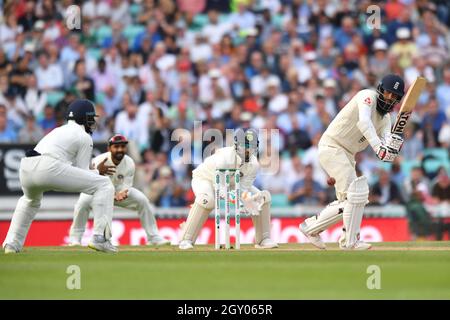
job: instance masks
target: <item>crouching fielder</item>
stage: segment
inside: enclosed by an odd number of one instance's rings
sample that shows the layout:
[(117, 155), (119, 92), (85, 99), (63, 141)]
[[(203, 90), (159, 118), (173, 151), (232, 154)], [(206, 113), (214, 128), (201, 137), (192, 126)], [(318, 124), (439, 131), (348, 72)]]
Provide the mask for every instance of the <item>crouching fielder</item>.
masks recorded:
[(90, 242), (90, 247), (100, 251), (116, 253), (118, 249), (110, 243), (114, 188), (109, 179), (98, 174), (98, 170), (92, 171), (89, 166), (92, 155), (93, 142), (91, 135), (96, 126), (94, 105), (89, 100), (81, 99), (70, 103), (68, 110), (68, 123), (53, 130), (42, 139), (33, 150), (27, 151), (26, 157), (22, 158), (20, 165), (20, 181), (24, 195), (19, 200), (15, 209), (9, 230), (3, 245), (6, 253), (16, 253), (21, 251), (27, 234), (33, 220), (40, 206), (43, 193), (47, 191), (82, 192), (89, 194), (92, 198), (92, 206), (94, 214), (94, 234)]
[(366, 89), (359, 91), (339, 113), (324, 133), (319, 142), (319, 160), (321, 165), (330, 177), (336, 178), (335, 185), (337, 200), (331, 203), (318, 215), (307, 219), (300, 225), (300, 229), (317, 248), (325, 249), (325, 245), (318, 234), (343, 219), (343, 233), (338, 241), (341, 249), (365, 250), (372, 246), (359, 240), (359, 234), (364, 208), (368, 201), (369, 187), (365, 176), (357, 177), (355, 169), (355, 154), (363, 150), (370, 145), (379, 159), (386, 162), (392, 162), (398, 154), (404, 141), (400, 136), (391, 133), (391, 121), (389, 113), (401, 99), (404, 93), (404, 82), (398, 75), (386, 75), (375, 90)]
[[(146, 196), (140, 191), (132, 187), (134, 178), (135, 168), (134, 162), (130, 157), (126, 155), (128, 140), (123, 135), (117, 134), (109, 140), (108, 152), (102, 154), (96, 157), (93, 161), (95, 167), (100, 169), (109, 175), (115, 190), (114, 205), (124, 208), (137, 211), (142, 225), (146, 233), (148, 244), (156, 246), (170, 244), (170, 242), (159, 235), (154, 213), (153, 207)], [(78, 201), (75, 206), (73, 223), (70, 229), (70, 245), (80, 245), (82, 237), (84, 233), (89, 214), (93, 207), (93, 198), (90, 194), (81, 193)]]
[[(251, 129), (244, 132), (242, 129), (238, 129), (234, 137), (234, 146), (219, 149), (212, 155), (205, 159), (206, 160), (193, 171), (192, 187), (195, 195), (195, 201), (191, 208), (187, 220), (182, 227), (181, 240), (179, 246), (180, 249), (191, 249), (210, 213), (214, 208), (215, 201), (214, 182), (216, 169), (240, 169), (241, 180), (240, 184), (243, 195), (247, 193), (252, 195), (247, 199), (242, 199), (245, 210), (251, 215), (255, 230), (255, 247), (263, 249), (268, 248), (275, 248), (279, 246), (270, 238), (271, 221), (270, 214), (271, 197), (269, 191), (261, 191), (252, 186), (259, 168), (259, 164), (256, 156), (258, 151), (258, 139), (256, 131)], [(231, 178), (231, 187), (233, 190), (234, 178)]]

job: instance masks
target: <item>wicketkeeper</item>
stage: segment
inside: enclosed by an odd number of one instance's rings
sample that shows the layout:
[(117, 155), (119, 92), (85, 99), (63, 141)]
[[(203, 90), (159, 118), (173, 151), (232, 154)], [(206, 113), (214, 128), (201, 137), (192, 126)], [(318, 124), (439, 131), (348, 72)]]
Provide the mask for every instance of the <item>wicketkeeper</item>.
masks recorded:
[[(215, 201), (214, 182), (216, 169), (239, 169), (241, 177), (240, 184), (243, 196), (241, 197), (245, 211), (249, 213), (252, 219), (255, 230), (255, 247), (263, 249), (270, 248), (275, 248), (279, 246), (270, 238), (271, 224), (270, 208), (271, 202), (271, 195), (267, 190), (261, 191), (253, 185), (255, 179), (259, 168), (257, 157), (259, 141), (256, 131), (252, 129), (244, 130), (238, 129), (234, 137), (234, 146), (219, 149), (212, 155), (206, 158), (203, 163), (196, 168), (193, 172), (192, 186), (195, 196), (195, 201), (191, 208), (187, 219), (182, 228), (181, 240), (179, 246), (180, 249), (192, 249), (195, 242), (200, 232), (210, 213), (214, 209)], [(231, 182), (230, 187), (234, 190), (234, 174), (230, 178)], [(250, 195), (245, 198), (244, 194)]]
[(320, 164), (328, 174), (336, 180), (335, 186), (337, 200), (331, 203), (317, 215), (307, 219), (300, 225), (300, 229), (317, 248), (326, 249), (320, 237), (321, 232), (343, 219), (344, 228), (338, 243), (342, 249), (367, 250), (372, 246), (359, 240), (360, 227), (362, 220), (364, 208), (368, 201), (369, 187), (365, 176), (357, 177), (355, 167), (355, 154), (364, 150), (369, 144), (379, 159), (386, 162), (392, 162), (398, 155), (404, 140), (399, 136), (391, 133), (391, 121), (389, 113), (402, 98), (404, 94), (404, 82), (400, 76), (390, 74), (384, 77), (379, 84), (376, 90), (367, 89), (359, 91), (338, 114), (321, 137), (318, 147)]

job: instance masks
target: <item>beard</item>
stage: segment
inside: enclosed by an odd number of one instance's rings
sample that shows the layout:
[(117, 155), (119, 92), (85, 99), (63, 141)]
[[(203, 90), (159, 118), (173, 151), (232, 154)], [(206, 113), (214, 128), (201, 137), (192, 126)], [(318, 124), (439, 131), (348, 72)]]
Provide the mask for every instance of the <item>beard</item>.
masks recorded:
[(113, 153), (113, 158), (118, 161), (121, 161), (124, 157), (125, 154), (123, 153), (115, 153), (114, 155)]

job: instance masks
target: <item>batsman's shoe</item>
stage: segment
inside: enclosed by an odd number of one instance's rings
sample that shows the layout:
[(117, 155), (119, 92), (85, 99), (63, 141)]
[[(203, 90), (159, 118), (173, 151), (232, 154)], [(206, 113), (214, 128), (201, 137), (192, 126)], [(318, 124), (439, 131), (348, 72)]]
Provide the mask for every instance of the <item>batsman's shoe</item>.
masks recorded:
[(315, 235), (311, 235), (309, 234), (305, 231), (307, 224), (304, 222), (299, 225), (300, 232), (301, 231), (310, 242), (312, 244), (316, 247), (320, 249), (326, 249), (326, 245), (325, 244), (322, 240), (319, 234)]
[(179, 249), (184, 250), (193, 249), (194, 247), (193, 243), (191, 242), (193, 241), (187, 240), (182, 240), (179, 244)]
[(19, 253), (19, 250), (17, 249), (13, 246), (9, 244), (6, 244), (4, 248), (4, 253), (6, 254), (10, 254)]
[(168, 240), (158, 235), (159, 236), (153, 236), (147, 243), (147, 245), (154, 246), (160, 246), (171, 245), (171, 242)]
[(67, 246), (81, 246), (82, 244), (81, 245), (81, 240), (74, 238), (71, 237), (69, 240), (69, 244), (68, 242)]
[(363, 242), (364, 241), (356, 241), (354, 245), (349, 248), (345, 246), (341, 246), (340, 244), (340, 248), (343, 250), (357, 250), (361, 251), (365, 250), (369, 250), (372, 246), (371, 244)]
[(265, 238), (267, 239), (263, 239), (260, 243), (255, 245), (255, 248), (260, 249), (269, 249), (278, 248), (278, 244), (271, 239), (269, 238)]
[(93, 239), (88, 245), (88, 247), (94, 250), (103, 252), (108, 253), (116, 253), (118, 252), (118, 248), (112, 245), (110, 241), (105, 240), (103, 241), (99, 241), (95, 239)]

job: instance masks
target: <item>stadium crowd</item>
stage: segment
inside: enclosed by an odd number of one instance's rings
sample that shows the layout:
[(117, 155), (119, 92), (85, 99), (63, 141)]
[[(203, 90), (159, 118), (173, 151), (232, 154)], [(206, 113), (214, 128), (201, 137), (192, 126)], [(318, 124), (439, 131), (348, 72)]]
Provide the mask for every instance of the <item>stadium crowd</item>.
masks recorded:
[[(450, 147), (450, 11), (445, 0), (352, 1), (298, 0), (129, 0), (50, 1), (12, 0), (0, 3), (0, 143), (35, 143), (49, 131), (63, 123), (67, 105), (78, 96), (95, 101), (100, 119), (92, 139), (103, 143), (114, 133), (124, 134), (132, 143), (130, 153), (139, 164), (136, 184), (159, 206), (186, 206), (193, 200), (190, 184), (190, 174), (194, 165), (172, 158), (171, 151), (178, 141), (171, 141), (172, 132), (180, 127), (195, 132), (195, 121), (200, 121), (201, 130), (212, 128), (221, 130), (248, 127), (271, 130), (279, 129), (280, 135), (270, 141), (267, 136), (262, 143), (263, 154), (271, 146), (280, 157), (280, 169), (276, 175), (260, 175), (256, 184), (276, 194), (286, 194), (290, 204), (326, 204), (334, 194), (326, 184), (326, 176), (319, 166), (316, 147), (321, 134), (336, 114), (359, 89), (375, 88), (382, 75), (392, 72), (403, 76), (408, 87), (419, 74), (428, 80), (426, 90), (421, 96), (405, 135), (405, 144), (400, 158), (391, 166), (378, 162), (370, 148), (358, 156), (358, 170), (367, 176), (372, 184), (371, 202), (377, 204), (402, 203), (414, 209), (424, 204), (449, 203), (450, 193), (448, 151)], [(80, 29), (69, 27), (77, 11), (67, 9), (76, 4), (81, 12)]]

